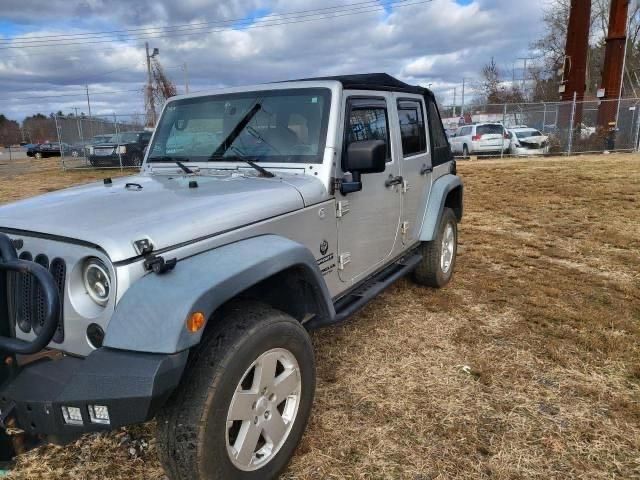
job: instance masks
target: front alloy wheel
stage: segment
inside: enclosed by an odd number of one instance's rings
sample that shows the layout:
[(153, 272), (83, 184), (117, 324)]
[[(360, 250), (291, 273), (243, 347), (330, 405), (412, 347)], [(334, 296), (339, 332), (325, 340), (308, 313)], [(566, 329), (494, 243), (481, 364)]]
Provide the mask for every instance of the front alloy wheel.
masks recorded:
[(271, 461), (277, 454), (289, 435), (296, 418), (300, 403), (301, 381), (298, 363), (294, 355), (286, 349), (272, 349), (262, 354), (249, 368), (236, 388), (227, 416), (227, 430), (226, 434), (227, 452), (233, 464), (240, 470), (249, 471), (257, 470)]
[(311, 341), (305, 328), (292, 317), (261, 303), (247, 301), (230, 304), (212, 318), (200, 344), (192, 353), (182, 382), (157, 418), (159, 457), (170, 480), (274, 480), (284, 470), (303, 434), (310, 414), (315, 387), (315, 366)]

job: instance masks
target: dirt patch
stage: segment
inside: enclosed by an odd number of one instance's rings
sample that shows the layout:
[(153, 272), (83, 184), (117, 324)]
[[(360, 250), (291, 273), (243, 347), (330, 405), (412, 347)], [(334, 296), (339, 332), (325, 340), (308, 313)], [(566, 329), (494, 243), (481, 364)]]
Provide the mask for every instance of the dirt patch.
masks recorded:
[[(461, 227), (461, 250), (454, 284), (442, 291), (426, 290), (404, 279), (344, 325), (313, 334), (318, 366), (318, 389), (310, 425), (285, 479), (520, 479), (539, 478), (622, 479), (640, 478), (640, 164), (635, 154), (570, 158), (464, 162), (458, 166), (466, 185), (466, 217)], [(163, 478), (155, 454), (152, 423), (113, 434), (89, 436), (69, 447), (45, 447), (20, 457), (10, 479), (92, 478), (117, 479), (150, 479)], [(66, 172), (28, 173), (0, 184), (0, 202), (8, 201), (114, 173)]]

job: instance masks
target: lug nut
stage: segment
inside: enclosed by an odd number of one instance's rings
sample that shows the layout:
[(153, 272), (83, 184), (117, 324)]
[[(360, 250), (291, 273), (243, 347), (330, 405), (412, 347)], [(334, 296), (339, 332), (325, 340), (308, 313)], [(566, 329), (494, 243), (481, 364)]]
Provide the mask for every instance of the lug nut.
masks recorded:
[(264, 416), (265, 419), (269, 419), (270, 415), (271, 415), (270, 412), (271, 411), (265, 411)]

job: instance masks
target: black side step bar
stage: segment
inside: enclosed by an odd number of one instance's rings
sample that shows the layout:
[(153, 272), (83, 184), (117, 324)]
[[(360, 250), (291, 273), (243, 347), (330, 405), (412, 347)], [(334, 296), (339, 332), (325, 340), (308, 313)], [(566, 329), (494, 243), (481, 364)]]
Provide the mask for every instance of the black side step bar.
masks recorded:
[(315, 329), (343, 322), (362, 308), (396, 281), (415, 269), (422, 259), (422, 255), (418, 253), (413, 253), (398, 260), (375, 275), (360, 286), (335, 302), (336, 316), (331, 319), (313, 319), (306, 325), (310, 329)]

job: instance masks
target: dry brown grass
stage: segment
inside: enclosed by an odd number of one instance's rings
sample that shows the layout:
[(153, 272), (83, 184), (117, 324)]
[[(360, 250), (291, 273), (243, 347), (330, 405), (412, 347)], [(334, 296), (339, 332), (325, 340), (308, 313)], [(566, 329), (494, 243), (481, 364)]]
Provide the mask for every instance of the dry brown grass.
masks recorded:
[[(443, 291), (430, 291), (402, 280), (345, 325), (314, 333), (318, 370), (318, 389), (311, 423), (285, 479), (519, 479), (540, 478), (623, 479), (640, 478), (640, 164), (637, 156), (611, 156), (564, 159), (487, 161), (459, 165), (466, 184), (466, 218), (461, 226), (461, 252), (454, 284)], [(162, 479), (153, 444), (151, 424), (113, 434), (88, 437), (69, 447), (45, 447), (18, 458), (14, 479), (93, 478), (118, 479)], [(0, 202), (89, 179), (90, 173), (26, 174), (0, 185)]]

